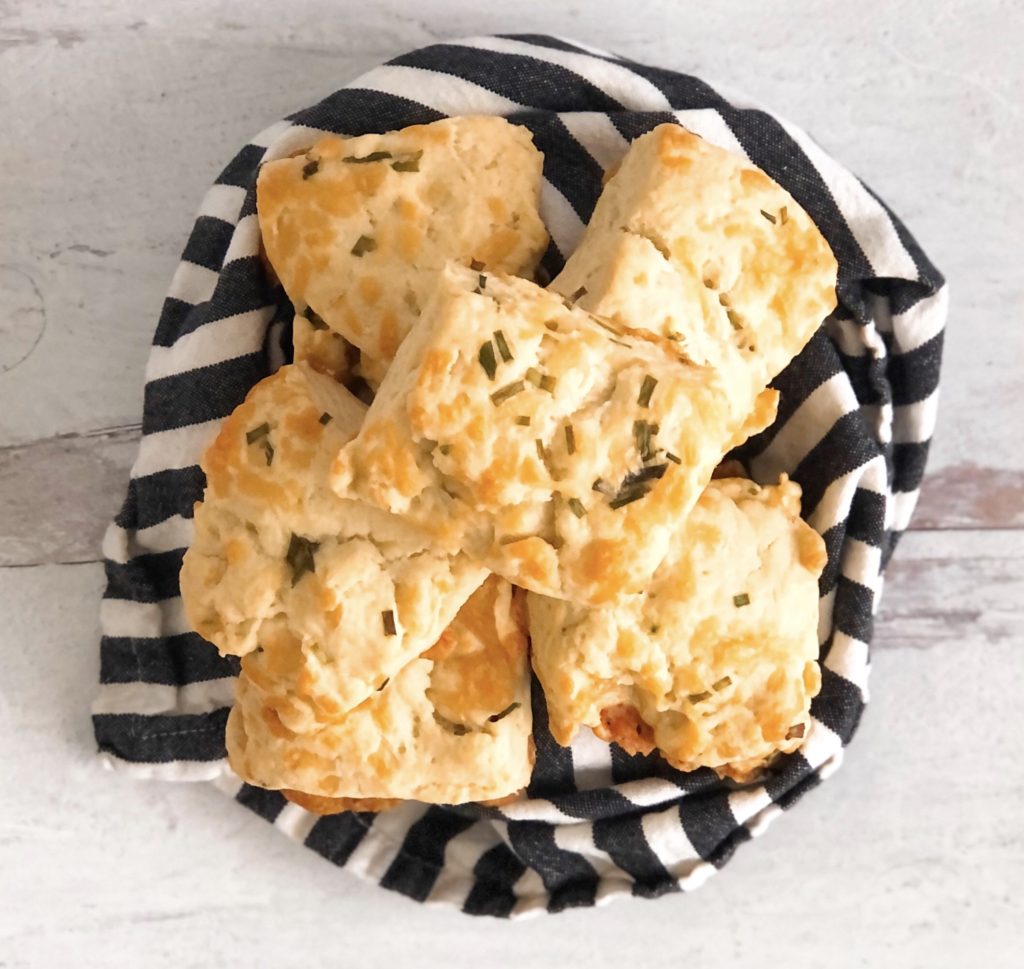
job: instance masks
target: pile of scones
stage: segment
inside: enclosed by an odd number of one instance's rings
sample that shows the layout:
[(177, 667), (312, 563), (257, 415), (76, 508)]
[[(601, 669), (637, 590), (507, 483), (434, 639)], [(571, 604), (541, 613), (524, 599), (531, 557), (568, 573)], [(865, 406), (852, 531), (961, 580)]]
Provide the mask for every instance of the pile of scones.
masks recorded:
[(523, 795), (533, 769), (531, 666), (542, 689), (550, 734), (565, 746), (584, 728), (632, 755), (657, 753), (676, 770), (707, 768), (741, 783), (758, 777), (778, 754), (797, 750), (810, 730), (810, 701), (818, 690), (818, 580), (827, 559), (821, 537), (800, 518), (800, 489), (794, 482), (756, 483), (725, 455), (775, 420), (779, 394), (769, 386), (835, 307), (836, 260), (808, 214), (765, 172), (675, 124), (664, 124), (634, 140), (606, 184), (577, 248), (549, 286), (533, 281), (549, 237), (539, 214), (543, 160), (527, 129), (496, 117), (462, 117), (354, 139), (328, 135), (298, 154), (264, 163), (257, 179), (257, 208), (265, 262), (294, 305), (294, 361), (260, 382), (225, 421), (202, 459), (207, 482), (180, 577), (188, 620), (202, 637), (242, 662), (225, 740), (232, 769), (250, 784), (277, 790), (316, 813), (385, 809), (407, 799), (436, 803), (497, 802)]

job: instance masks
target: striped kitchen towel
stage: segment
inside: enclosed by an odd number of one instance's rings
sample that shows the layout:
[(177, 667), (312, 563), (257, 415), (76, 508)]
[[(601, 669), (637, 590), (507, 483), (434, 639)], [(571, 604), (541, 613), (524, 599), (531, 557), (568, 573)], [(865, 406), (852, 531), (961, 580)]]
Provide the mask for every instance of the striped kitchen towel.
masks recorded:
[[(104, 543), (108, 584), (102, 605), (101, 688), (93, 710), (100, 755), (108, 765), (143, 777), (212, 782), (293, 838), (357, 875), (421, 901), (457, 906), (468, 913), (507, 916), (590, 905), (627, 893), (649, 897), (699, 886), (747, 840), (838, 766), (866, 703), (871, 632), (884, 570), (915, 505), (935, 418), (947, 293), (941, 276), (885, 203), (792, 123), (721, 93), (696, 77), (636, 63), (577, 43), (543, 36), (495, 36), (453, 41), (404, 54), (260, 134), (233, 158), (204, 199), (158, 321), (147, 369), (141, 443), (124, 503)], [(774, 384), (782, 394), (778, 420), (738, 454), (762, 482), (787, 472), (803, 487), (805, 516), (826, 540), (829, 562), (820, 582), (821, 692), (812, 705), (813, 725), (802, 751), (784, 758), (761, 784), (742, 786), (720, 781), (710, 770), (676, 773), (654, 757), (632, 757), (585, 734), (568, 750), (555, 745), (547, 730), (544, 700), (534, 684), (537, 765), (527, 798), (498, 809), (407, 804), (391, 812), (316, 818), (274, 793), (243, 785), (226, 768), (223, 733), (237, 665), (189, 630), (183, 614), (177, 577), (204, 482), (197, 460), (219, 425), (253, 384), (289, 359), (292, 308), (261, 267), (254, 187), (259, 164), (307, 146), (324, 131), (359, 136), (459, 114), (500, 113), (529, 128), (545, 157), (542, 212), (552, 238), (543, 263), (553, 277), (578, 241), (601, 189), (602, 173), (619, 160), (631, 140), (664, 121), (677, 121), (717, 145), (746, 156), (789, 190), (820, 227), (839, 260), (838, 309)]]

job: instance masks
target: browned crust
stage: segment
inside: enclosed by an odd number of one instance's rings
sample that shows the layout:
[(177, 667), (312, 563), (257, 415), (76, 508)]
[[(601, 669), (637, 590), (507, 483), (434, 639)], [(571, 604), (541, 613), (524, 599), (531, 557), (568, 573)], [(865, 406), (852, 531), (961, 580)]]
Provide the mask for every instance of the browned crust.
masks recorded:
[(644, 721), (635, 707), (625, 704), (618, 704), (603, 709), (600, 715), (601, 725), (594, 728), (594, 732), (600, 739), (616, 744), (628, 754), (633, 755), (641, 754), (646, 755), (652, 753), (655, 749), (653, 728)]
[(397, 806), (404, 802), (400, 799), (378, 798), (336, 798), (313, 795), (293, 790), (285, 789), (281, 791), (287, 800), (315, 814), (322, 815), (330, 815), (348, 812), (381, 812)]

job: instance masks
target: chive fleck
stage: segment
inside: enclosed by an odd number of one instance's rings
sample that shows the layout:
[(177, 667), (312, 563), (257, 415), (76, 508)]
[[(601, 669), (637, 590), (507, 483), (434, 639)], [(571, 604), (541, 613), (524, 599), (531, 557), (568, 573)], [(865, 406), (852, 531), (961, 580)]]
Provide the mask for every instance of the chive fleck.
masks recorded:
[(675, 330), (671, 330), (666, 333), (666, 337), (670, 340), (675, 341), (679, 341), (683, 339), (683, 334), (680, 332)]
[(347, 156), (342, 159), (343, 162), (353, 164), (364, 164), (393, 158), (389, 151), (376, 151), (362, 157)]
[(265, 456), (266, 464), (269, 468), (272, 464), (275, 452), (273, 447), (268, 440), (263, 440), (263, 448)]
[(303, 166), (302, 175), (303, 180), (306, 180), (318, 172), (319, 168), (319, 159), (314, 159), (309, 161)]
[(786, 739), (802, 738), (805, 734), (805, 724), (801, 723), (795, 725), (790, 728), (786, 735)]
[(452, 444), (441, 444), (438, 449), (441, 454), (446, 456), (451, 453), (452, 448)]
[(330, 413), (325, 412), (320, 415), (319, 422), (320, 424), (326, 426), (333, 419)]
[(487, 375), (489, 380), (494, 380), (496, 374), (497, 366), (493, 345), (489, 340), (481, 345), (478, 356), (479, 362)]
[(391, 637), (397, 634), (394, 612), (390, 609), (382, 612), (382, 617), (383, 627), (385, 635)]
[(649, 486), (645, 484), (641, 484), (622, 489), (609, 503), (609, 507), (614, 510), (629, 504), (645, 496), (649, 490)]
[(527, 415), (519, 415), (516, 419), (516, 424), (522, 426), (530, 426), (531, 418)]
[(319, 315), (314, 312), (311, 308), (308, 307), (303, 314), (314, 330), (320, 331), (324, 331), (328, 330), (328, 326)]
[(383, 691), (390, 681), (390, 677), (386, 677), (377, 688), (377, 692)]
[(582, 502), (579, 498), (573, 497), (566, 502), (569, 508), (577, 518), (583, 518), (586, 514), (586, 509)]
[(371, 237), (363, 235), (359, 237), (355, 244), (351, 250), (351, 254), (361, 258), (365, 253), (372, 252), (377, 248), (377, 242)]
[(664, 474), (667, 468), (667, 464), (650, 464), (627, 476), (622, 483), (622, 488), (629, 487), (641, 483), (659, 480)]
[(738, 608), (746, 606), (750, 604), (750, 598), (748, 593), (741, 593), (733, 597), (734, 606)]
[(544, 323), (544, 326), (549, 330), (556, 333), (559, 329), (559, 325), (557, 321), (553, 320), (549, 320)]
[(627, 343), (614, 337), (609, 337), (609, 341), (624, 348), (631, 349), (630, 344)]
[(267, 436), (270, 431), (270, 427), (268, 423), (264, 423), (246, 432), (246, 440), (247, 444), (251, 444)]
[(766, 211), (762, 209), (760, 212), (764, 218), (774, 225), (777, 221), (775, 216)]
[(622, 331), (621, 328), (615, 326), (606, 320), (595, 316), (593, 319), (596, 324), (607, 331), (616, 335), (622, 335)]
[(696, 704), (704, 701), (710, 698), (712, 694), (706, 691), (689, 695), (688, 700), (692, 703)]
[(391, 166), (394, 171), (401, 172), (419, 172), (419, 162), (423, 153), (421, 149), (407, 158), (394, 161)]
[(470, 732), (470, 728), (460, 723), (452, 722), (435, 711), (433, 715), (435, 721), (446, 730), (456, 736), (464, 736)]
[(576, 450), (576, 445), (574, 429), (573, 425), (569, 424), (565, 426), (564, 430), (567, 452), (570, 455), (574, 454)]
[(712, 686), (713, 691), (719, 691), (729, 686), (732, 682), (731, 677), (725, 676), (718, 680)]
[(475, 271), (479, 272), (485, 268), (485, 264), (479, 260), (473, 259), (470, 263), (470, 268)]
[(681, 459), (674, 454), (670, 452), (666, 452), (665, 457), (670, 461), (676, 464), (681, 464)]
[(634, 443), (644, 462), (648, 461), (653, 456), (652, 443), (652, 427), (647, 421), (641, 420), (636, 420), (633, 425), (633, 429)]
[(478, 277), (477, 291), (482, 293), (485, 288), (486, 288), (487, 278), (484, 274), (480, 273), (479, 272)]
[(651, 397), (658, 381), (652, 375), (648, 374), (644, 378), (638, 397), (638, 404), (642, 407), (649, 407)]
[(538, 438), (535, 441), (536, 451), (539, 458), (542, 462), (546, 463), (546, 453), (542, 439)]
[(782, 206), (780, 210), (780, 220), (781, 224), (785, 225), (788, 220), (788, 210), (787, 206)]
[(513, 356), (502, 330), (498, 329), (494, 334), (494, 341), (497, 347), (503, 361), (508, 362), (512, 360)]
[(553, 393), (557, 382), (556, 378), (550, 375), (542, 375), (539, 384), (539, 389), (549, 393)]
[(587, 290), (585, 287), (581, 286), (570, 296), (563, 301), (567, 308), (572, 308), (576, 303), (580, 299), (587, 294)]
[(489, 722), (498, 722), (513, 712), (522, 705), (518, 702), (513, 702), (503, 710), (495, 714), (488, 717)]
[(613, 495), (614, 493), (610, 485), (602, 479), (598, 478), (593, 483), (592, 490), (607, 496)]
[(525, 376), (525, 380), (536, 387), (539, 387), (542, 377), (540, 371), (533, 367), (527, 369)]
[(521, 392), (526, 388), (523, 380), (519, 380), (504, 386), (490, 395), (493, 404), (497, 406)]
[(292, 533), (285, 559), (292, 571), (292, 586), (295, 586), (305, 573), (315, 573), (315, 562), (314, 555), (320, 544)]

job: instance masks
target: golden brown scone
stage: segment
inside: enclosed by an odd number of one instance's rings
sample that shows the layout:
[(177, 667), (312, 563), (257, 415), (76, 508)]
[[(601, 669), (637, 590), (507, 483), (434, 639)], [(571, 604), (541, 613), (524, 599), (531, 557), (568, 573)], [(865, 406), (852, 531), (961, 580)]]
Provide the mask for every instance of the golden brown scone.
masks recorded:
[(669, 554), (642, 595), (613, 607), (589, 608), (532, 594), (528, 597), (533, 664), (547, 697), (550, 729), (557, 742), (567, 745), (582, 725), (633, 753), (648, 753), (656, 746), (673, 766), (685, 771), (705, 766), (742, 781), (778, 753), (796, 750), (809, 726), (809, 703), (821, 685), (817, 661), (818, 579), (827, 558), (822, 538), (800, 519), (800, 488), (785, 479), (777, 486), (761, 487), (746, 479), (713, 480), (672, 542)]
[[(250, 676), (251, 655), (243, 659), (236, 700), (228, 721), (227, 744), (231, 768), (250, 784), (314, 796), (312, 811), (331, 806), (318, 799), (410, 799), (434, 803), (460, 803), (507, 797), (527, 786), (532, 768), (530, 688), (525, 621), (510, 584), (493, 575), (472, 595), (434, 648), (406, 665), (367, 700), (340, 718), (326, 719), (298, 733), (285, 728), (277, 715), (277, 695)], [(280, 682), (278, 689), (287, 691), (294, 678)], [(373, 810), (360, 804), (355, 810)]]
[(312, 312), (307, 310), (308, 317), (296, 313), (293, 324), (294, 361), (307, 363), (313, 370), (326, 375), (339, 382), (343, 383), (355, 376), (360, 352), (340, 334), (332, 330)]
[(257, 185), (258, 216), (266, 253), (299, 313), (310, 307), (316, 317), (363, 351), (363, 376), (376, 384), (425, 304), (435, 275), (448, 259), (517, 274), (530, 274), (547, 245), (547, 235), (538, 213), (542, 159), (528, 130), (498, 117), (464, 117), (349, 139), (326, 135), (302, 155), (269, 162), (260, 169)]
[(403, 803), (401, 799), (385, 798), (336, 798), (311, 795), (298, 791), (283, 789), (281, 792), (287, 800), (314, 814), (323, 815), (330, 815), (349, 812), (376, 813), (391, 809)]
[(409, 661), (429, 649), (487, 573), (461, 553), (448, 554), (433, 547), (428, 536), (395, 517), (363, 503), (338, 498), (327, 484), (332, 457), (358, 431), (366, 408), (343, 387), (302, 363), (287, 366), (259, 383), (226, 421), (202, 460), (208, 481), (204, 499), (195, 509), (195, 536), (181, 570), (181, 590), (188, 618), (196, 630), (224, 653), (247, 657), (248, 676), (272, 694), (283, 681), (290, 685), (276, 700), (276, 714), (284, 727), (300, 731), (360, 704)]
[(364, 499), (430, 530), (443, 547), (463, 549), (520, 587), (593, 605), (640, 592), (666, 553), (672, 530), (685, 518), (726, 450), (772, 421), (778, 394), (767, 390), (752, 409), (747, 387), (734, 388), (716, 373), (683, 360), (669, 341), (606, 324), (524, 279), (476, 272), (451, 264), (441, 276), (433, 299), (397, 356), (356, 438), (342, 449), (334, 468), (334, 484), (339, 493)]
[(601, 195), (581, 242), (551, 287), (564, 295), (578, 293), (580, 306), (629, 326), (648, 329), (673, 340), (696, 362), (734, 370), (734, 380), (748, 379), (754, 393), (764, 387), (801, 349), (835, 305), (836, 261), (820, 231), (789, 193), (745, 159), (714, 146), (676, 124), (664, 124), (635, 140)]

